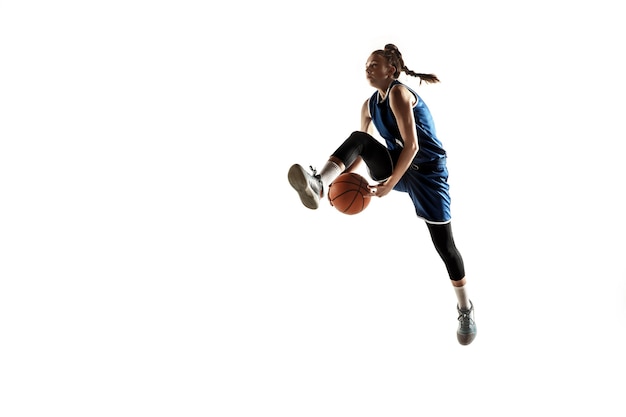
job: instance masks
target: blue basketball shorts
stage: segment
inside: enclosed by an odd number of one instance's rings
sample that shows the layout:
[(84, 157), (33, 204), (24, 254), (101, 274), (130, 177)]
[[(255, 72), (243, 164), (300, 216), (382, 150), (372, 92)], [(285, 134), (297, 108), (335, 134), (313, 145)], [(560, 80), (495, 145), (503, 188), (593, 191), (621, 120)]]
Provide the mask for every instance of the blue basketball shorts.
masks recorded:
[(436, 162), (431, 164), (421, 166), (412, 165), (393, 189), (395, 190), (408, 193), (414, 205), (417, 216), (423, 218), (427, 223), (436, 224), (444, 224), (451, 221), (451, 213), (450, 206), (451, 200), (449, 192), (448, 173), (445, 157)]

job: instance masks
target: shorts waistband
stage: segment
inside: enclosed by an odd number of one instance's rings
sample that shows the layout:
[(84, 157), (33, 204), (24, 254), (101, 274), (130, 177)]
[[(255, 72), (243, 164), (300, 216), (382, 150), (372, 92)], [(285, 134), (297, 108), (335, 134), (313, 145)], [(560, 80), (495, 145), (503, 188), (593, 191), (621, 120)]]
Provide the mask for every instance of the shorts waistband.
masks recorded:
[(421, 171), (430, 171), (442, 168), (446, 166), (447, 159), (445, 158), (440, 158), (436, 160), (426, 162), (418, 163), (411, 163), (410, 169)]

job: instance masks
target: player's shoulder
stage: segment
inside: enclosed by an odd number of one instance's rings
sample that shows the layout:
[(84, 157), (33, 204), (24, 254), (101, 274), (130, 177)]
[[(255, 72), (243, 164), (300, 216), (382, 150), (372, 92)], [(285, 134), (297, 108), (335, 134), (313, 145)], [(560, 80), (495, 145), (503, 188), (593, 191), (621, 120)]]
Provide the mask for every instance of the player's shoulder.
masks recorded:
[(412, 91), (410, 87), (403, 83), (398, 81), (396, 81), (396, 82), (392, 84), (388, 94), (392, 95), (392, 94), (397, 96), (400, 95), (412, 94)]
[(392, 86), (389, 92), (389, 96), (390, 100), (395, 101), (393, 102), (400, 101), (407, 102), (412, 104), (416, 102), (418, 98), (416, 93), (410, 88), (406, 85), (400, 82), (398, 82)]

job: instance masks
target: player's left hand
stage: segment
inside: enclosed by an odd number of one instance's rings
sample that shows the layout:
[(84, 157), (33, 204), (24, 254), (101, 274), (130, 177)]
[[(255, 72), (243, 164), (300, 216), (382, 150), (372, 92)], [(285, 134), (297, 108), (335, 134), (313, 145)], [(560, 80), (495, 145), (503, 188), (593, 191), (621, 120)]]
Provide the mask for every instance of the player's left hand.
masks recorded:
[(372, 196), (382, 197), (388, 194), (393, 188), (393, 186), (391, 186), (384, 182), (383, 182), (376, 185), (370, 185), (369, 187), (372, 194)]

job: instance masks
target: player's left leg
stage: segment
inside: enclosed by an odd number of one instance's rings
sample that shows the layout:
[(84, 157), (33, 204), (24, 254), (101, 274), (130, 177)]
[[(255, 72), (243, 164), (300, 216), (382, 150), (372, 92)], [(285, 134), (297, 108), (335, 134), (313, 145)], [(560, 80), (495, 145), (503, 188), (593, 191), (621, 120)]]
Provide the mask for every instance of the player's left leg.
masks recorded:
[(319, 173), (311, 166), (311, 173), (298, 164), (291, 165), (288, 174), (289, 183), (297, 192), (303, 204), (310, 209), (318, 209), (320, 198), (323, 198), (325, 191), (340, 174), (361, 160), (365, 162), (371, 177), (375, 180), (381, 180), (387, 178), (393, 170), (393, 164), (387, 148), (370, 135), (364, 132), (354, 131), (329, 158)]

